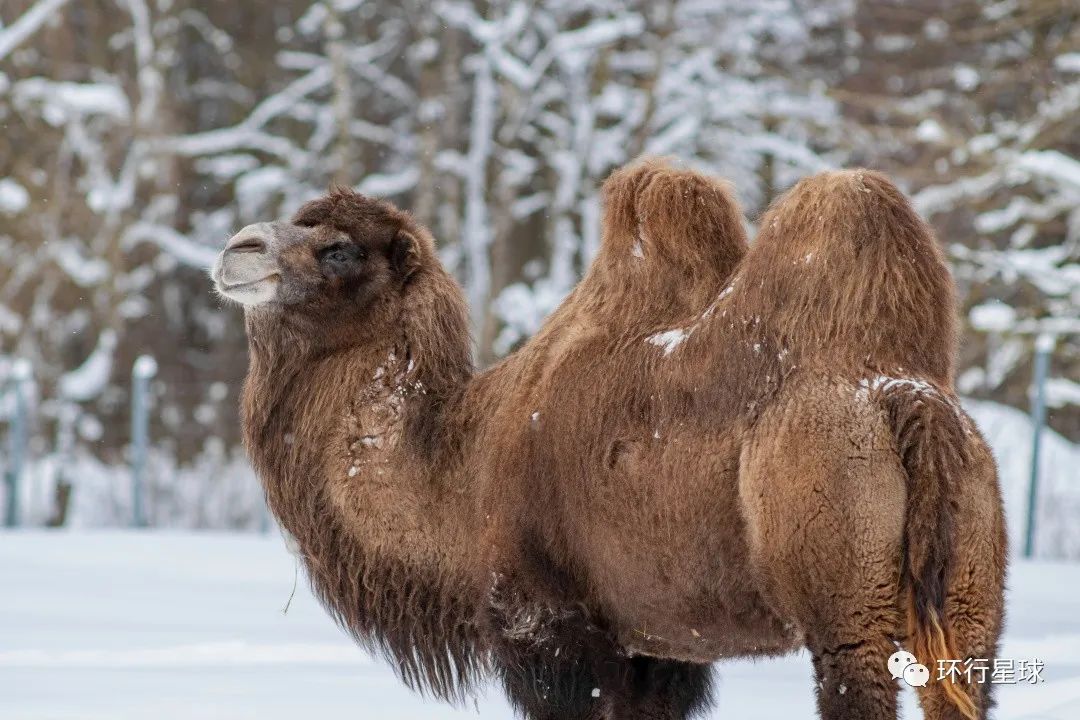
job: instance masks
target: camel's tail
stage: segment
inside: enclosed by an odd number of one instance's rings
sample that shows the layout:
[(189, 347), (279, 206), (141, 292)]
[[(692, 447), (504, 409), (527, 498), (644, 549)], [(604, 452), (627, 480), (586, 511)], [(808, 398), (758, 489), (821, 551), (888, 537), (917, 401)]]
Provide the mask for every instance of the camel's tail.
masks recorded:
[[(880, 391), (894, 431), (898, 449), (908, 478), (908, 496), (905, 529), (905, 576), (909, 585), (908, 632), (914, 656), (934, 672), (938, 660), (965, 659), (959, 656), (945, 610), (948, 582), (955, 543), (954, 510), (951, 500), (954, 485), (962, 467), (970, 460), (967, 422), (955, 399), (949, 394), (923, 381), (879, 377), (874, 383)], [(973, 686), (950, 680), (931, 680), (942, 683), (943, 692), (965, 718), (977, 720), (978, 712)]]

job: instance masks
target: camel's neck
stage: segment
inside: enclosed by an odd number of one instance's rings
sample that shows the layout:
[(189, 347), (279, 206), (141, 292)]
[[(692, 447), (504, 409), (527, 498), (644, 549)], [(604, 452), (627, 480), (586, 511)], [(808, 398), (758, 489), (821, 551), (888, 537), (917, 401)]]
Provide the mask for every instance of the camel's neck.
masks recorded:
[(285, 347), (267, 348), (251, 342), (251, 365), (243, 398), (245, 439), (275, 515), (298, 542), (314, 588), (342, 625), (366, 644), (381, 648), (395, 659), (405, 680), (446, 696), (457, 693), (476, 663), (465, 559), (469, 545), (465, 537), (472, 525), (469, 489), (453, 470), (458, 466), (456, 436), (447, 406), (459, 392), (444, 376), (426, 372), (440, 363), (419, 360), (404, 333), (356, 350), (345, 350), (319, 357)]

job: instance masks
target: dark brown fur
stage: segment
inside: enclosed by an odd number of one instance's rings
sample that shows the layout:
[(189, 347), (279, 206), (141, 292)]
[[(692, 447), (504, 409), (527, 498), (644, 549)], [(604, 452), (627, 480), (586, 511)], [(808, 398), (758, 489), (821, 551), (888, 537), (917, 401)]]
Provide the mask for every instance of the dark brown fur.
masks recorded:
[[(421, 512), (438, 513), (440, 494), (454, 491), (441, 483), (440, 468), (425, 468), (425, 459), (437, 453), (434, 430), (443, 406), (472, 373), (465, 312), (456, 285), (439, 267), (430, 235), (404, 214), (382, 203), (359, 202), (351, 192), (339, 190), (305, 207), (293, 219), (299, 225), (323, 224), (382, 241), (374, 249), (387, 255), (387, 264), (373, 281), (394, 298), (377, 298), (353, 311), (348, 303), (284, 314), (248, 311), (251, 363), (242, 398), (243, 433), (260, 477), (265, 478), (268, 502), (284, 527), (298, 542), (313, 588), (345, 630), (366, 646), (390, 657), (409, 686), (428, 689), (440, 697), (459, 698), (485, 660), (475, 638), (474, 609), (460, 563), (447, 557), (446, 548), (462, 543), (452, 527), (412, 532)], [(331, 488), (324, 478), (347, 480), (349, 450), (365, 436), (364, 402), (377, 403), (388, 393), (364, 394), (379, 366), (390, 380), (411, 362), (410, 412), (401, 418), (366, 418), (390, 426), (387, 435), (407, 437), (422, 450), (394, 478), (431, 490), (422, 507), (398, 508), (401, 519), (381, 519), (389, 528), (364, 522), (362, 496), (361, 488)], [(290, 248), (298, 274), (312, 269), (308, 247)], [(393, 269), (391, 241), (408, 242), (408, 252)], [(392, 494), (373, 487), (366, 491), (374, 501)], [(327, 433), (327, 418), (341, 426)], [(398, 552), (397, 543), (406, 543), (407, 552)], [(334, 377), (334, 383), (318, 382), (321, 377)]]
[[(497, 670), (516, 704), (532, 718), (680, 718), (704, 706), (708, 663), (723, 657), (780, 653), (806, 644), (814, 655), (822, 717), (894, 718), (896, 686), (884, 669), (894, 641), (911, 639), (920, 658), (993, 652), (1000, 627), (1005, 545), (995, 470), (984, 443), (952, 397), (953, 288), (933, 237), (888, 180), (866, 171), (828, 174), (802, 182), (766, 213), (758, 241), (744, 258), (741, 218), (727, 191), (712, 182), (647, 163), (610, 181), (604, 246), (585, 280), (532, 342), (492, 370), (472, 376), (462, 294), (437, 263), (428, 233), (390, 206), (340, 191), (306, 206), (282, 232), (294, 238), (277, 254), (282, 268), (277, 302), (247, 310), (253, 362), (244, 394), (245, 436), (276, 515), (300, 543), (314, 586), (345, 627), (395, 660), (406, 680), (446, 697), (461, 696), (478, 671)], [(362, 271), (328, 281), (313, 258), (341, 231), (370, 251)], [(923, 694), (928, 717), (953, 717), (958, 696), (933, 682)], [(985, 713), (989, 693), (971, 694), (978, 712)], [(912, 639), (907, 637), (907, 597), (913, 607)]]

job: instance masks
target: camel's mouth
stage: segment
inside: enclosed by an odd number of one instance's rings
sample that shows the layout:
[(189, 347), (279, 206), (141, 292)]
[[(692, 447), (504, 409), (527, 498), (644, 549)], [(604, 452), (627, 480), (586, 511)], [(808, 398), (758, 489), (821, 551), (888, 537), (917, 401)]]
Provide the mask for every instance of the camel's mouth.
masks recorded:
[(215, 285), (218, 293), (224, 297), (246, 306), (254, 306), (268, 302), (276, 296), (278, 287), (280, 283), (280, 274), (273, 273), (255, 280), (235, 283), (227, 283), (219, 278), (215, 278)]
[(223, 297), (249, 307), (263, 304), (276, 299), (281, 282), (281, 269), (277, 262), (275, 251), (277, 232), (274, 223), (256, 223), (245, 227), (229, 239), (224, 249), (218, 256), (211, 271), (211, 277), (218, 293)]

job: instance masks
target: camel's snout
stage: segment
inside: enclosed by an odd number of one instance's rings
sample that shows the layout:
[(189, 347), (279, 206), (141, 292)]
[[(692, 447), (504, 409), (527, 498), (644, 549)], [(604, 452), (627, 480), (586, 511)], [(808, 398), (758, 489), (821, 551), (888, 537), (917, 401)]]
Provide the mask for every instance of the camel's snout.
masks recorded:
[(276, 298), (280, 278), (280, 269), (272, 251), (275, 232), (273, 223), (257, 223), (244, 228), (231, 238), (217, 258), (211, 273), (217, 290), (223, 296), (247, 306), (260, 305)]
[(266, 252), (266, 242), (257, 234), (245, 234), (242, 232), (230, 239), (226, 247), (225, 252), (232, 253), (262, 253)]

